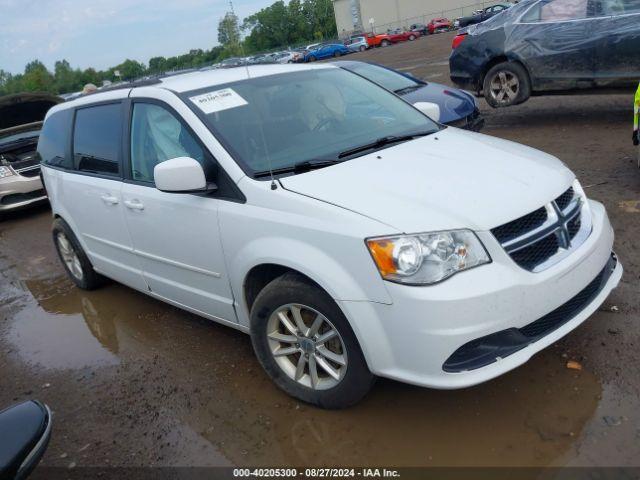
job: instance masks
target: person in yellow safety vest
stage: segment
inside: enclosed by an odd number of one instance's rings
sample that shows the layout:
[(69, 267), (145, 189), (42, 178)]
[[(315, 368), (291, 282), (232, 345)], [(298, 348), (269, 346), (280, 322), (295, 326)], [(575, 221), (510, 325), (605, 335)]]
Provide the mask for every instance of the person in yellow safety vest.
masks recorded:
[[(634, 118), (633, 135), (632, 137), (634, 146), (638, 146), (640, 143), (640, 132), (639, 128), (640, 112), (640, 83), (636, 92), (634, 100)], [(638, 166), (640, 169), (640, 148), (638, 151)]]
[(640, 142), (639, 121), (640, 113), (640, 83), (636, 92), (634, 100), (634, 118), (633, 135), (632, 137), (634, 146), (639, 146)]

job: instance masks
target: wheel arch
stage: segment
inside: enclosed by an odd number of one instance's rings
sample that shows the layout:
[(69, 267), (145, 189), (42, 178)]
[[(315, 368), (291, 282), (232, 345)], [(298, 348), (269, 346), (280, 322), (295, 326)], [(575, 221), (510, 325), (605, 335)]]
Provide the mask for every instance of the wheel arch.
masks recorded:
[[(393, 355), (389, 345), (384, 339), (384, 330), (375, 315), (375, 308), (371, 306), (379, 302), (357, 301), (340, 301), (335, 298), (335, 293), (324, 287), (321, 283), (299, 269), (279, 262), (268, 262), (255, 265), (245, 274), (242, 286), (242, 306), (248, 316), (247, 321), (249, 326), (251, 310), (259, 293), (272, 281), (288, 273), (296, 274), (325, 292), (331, 297), (342, 312), (358, 343), (370, 371), (375, 373), (380, 370), (380, 366), (390, 361)], [(364, 322), (358, 320), (359, 314), (365, 310), (367, 315), (361, 316), (368, 321)], [(354, 311), (353, 305), (357, 307)]]
[(307, 275), (292, 267), (276, 263), (261, 263), (251, 268), (246, 274), (243, 281), (243, 300), (248, 313), (250, 312), (257, 297), (262, 290), (272, 281), (279, 277), (289, 273), (298, 275), (304, 278), (311, 283), (329, 294), (329, 292)]

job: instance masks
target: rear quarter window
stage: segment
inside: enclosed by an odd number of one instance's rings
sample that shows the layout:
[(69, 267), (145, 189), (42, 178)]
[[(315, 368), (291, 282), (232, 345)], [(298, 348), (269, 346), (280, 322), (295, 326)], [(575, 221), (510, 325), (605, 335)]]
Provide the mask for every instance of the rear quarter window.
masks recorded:
[(72, 110), (66, 109), (51, 114), (45, 121), (38, 140), (37, 152), (42, 163), (49, 165), (69, 169), (73, 169), (73, 162), (71, 157), (67, 155), (67, 147), (69, 140), (71, 122)]
[(73, 148), (76, 170), (112, 176), (119, 176), (122, 170), (120, 165), (122, 138), (122, 110), (121, 103), (115, 103), (81, 108), (76, 111), (74, 130)]

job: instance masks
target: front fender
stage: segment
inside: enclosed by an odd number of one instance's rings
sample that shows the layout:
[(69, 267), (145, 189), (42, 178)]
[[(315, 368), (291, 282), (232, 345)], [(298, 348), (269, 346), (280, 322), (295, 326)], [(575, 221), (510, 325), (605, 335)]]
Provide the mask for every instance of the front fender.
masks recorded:
[[(392, 304), (391, 299), (371, 259), (359, 268), (346, 268), (345, 262), (333, 257), (319, 247), (295, 239), (278, 236), (255, 238), (238, 250), (230, 260), (230, 265), (233, 265), (230, 277), (235, 298), (238, 305), (238, 316), (241, 324), (249, 326), (249, 314), (244, 295), (244, 283), (247, 276), (254, 267), (265, 264), (275, 264), (295, 270), (310, 278), (322, 288), (336, 301), (374, 301), (379, 303)], [(363, 277), (371, 276), (368, 282), (363, 281)]]

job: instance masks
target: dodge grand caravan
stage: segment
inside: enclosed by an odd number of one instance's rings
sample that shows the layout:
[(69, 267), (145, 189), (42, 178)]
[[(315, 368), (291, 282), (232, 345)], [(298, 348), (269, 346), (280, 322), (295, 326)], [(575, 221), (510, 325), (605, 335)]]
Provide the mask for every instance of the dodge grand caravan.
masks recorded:
[(576, 176), (557, 158), (518, 144), (441, 125), (402, 99), (361, 77), (331, 65), (264, 65), (186, 74), (91, 95), (55, 107), (48, 113), (38, 146), (53, 213), (53, 240), (66, 271), (79, 288), (94, 289), (107, 277), (159, 299), (250, 334), (257, 359), (278, 386), (298, 399), (328, 408), (346, 407), (362, 399), (378, 375), (431, 388), (454, 389), (484, 382), (518, 366), (586, 320), (620, 281), (623, 268), (612, 251), (613, 232), (603, 205), (588, 199)]

